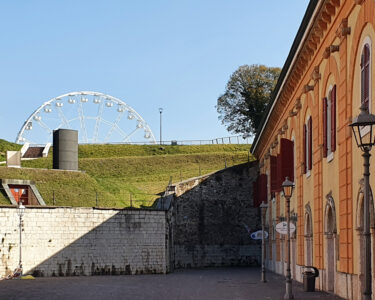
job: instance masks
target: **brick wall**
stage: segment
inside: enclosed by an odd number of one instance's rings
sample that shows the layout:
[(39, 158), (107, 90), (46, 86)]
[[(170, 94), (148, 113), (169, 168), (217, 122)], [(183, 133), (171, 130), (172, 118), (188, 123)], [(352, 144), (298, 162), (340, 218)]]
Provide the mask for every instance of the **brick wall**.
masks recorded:
[[(166, 241), (166, 217), (164, 211), (135, 210), (119, 210), (109, 209), (105, 210), (90, 208), (39, 208), (26, 208), (22, 236), (22, 259), (24, 271), (39, 276), (59, 276), (82, 275), (162, 273), (167, 272), (167, 263), (168, 249)], [(10, 273), (17, 267), (19, 258), (19, 219), (16, 208), (0, 208), (0, 277)]]
[[(244, 224), (253, 232), (261, 229), (259, 208), (253, 208), (252, 189), (252, 183), (256, 178), (258, 171), (257, 163), (251, 163), (231, 167), (207, 176), (197, 185), (183, 193), (178, 185), (176, 188), (179, 192), (179, 196), (176, 196), (172, 207), (173, 241), (174, 246), (172, 262), (176, 268), (242, 265), (255, 265), (260, 264), (261, 250), (261, 243), (251, 239)], [(185, 182), (183, 186), (189, 186)]]

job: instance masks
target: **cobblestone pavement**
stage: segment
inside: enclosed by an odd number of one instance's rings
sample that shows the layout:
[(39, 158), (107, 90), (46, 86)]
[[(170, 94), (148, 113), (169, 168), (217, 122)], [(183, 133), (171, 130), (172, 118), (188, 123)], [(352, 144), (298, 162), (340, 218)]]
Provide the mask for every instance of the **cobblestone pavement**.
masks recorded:
[[(129, 299), (133, 300), (138, 299), (174, 300), (181, 299), (213, 299), (217, 300), (226, 299), (268, 299), (275, 300), (282, 299), (285, 291), (285, 283), (284, 278), (273, 273), (267, 273), (268, 283), (260, 283), (260, 270), (256, 268), (218, 268), (214, 269), (182, 270), (166, 275), (103, 276), (81, 277), (39, 278), (32, 280), (12, 280), (0, 281), (0, 299), (88, 299)], [(324, 292), (304, 292), (301, 284), (293, 281), (293, 292), (296, 299), (342, 299)]]

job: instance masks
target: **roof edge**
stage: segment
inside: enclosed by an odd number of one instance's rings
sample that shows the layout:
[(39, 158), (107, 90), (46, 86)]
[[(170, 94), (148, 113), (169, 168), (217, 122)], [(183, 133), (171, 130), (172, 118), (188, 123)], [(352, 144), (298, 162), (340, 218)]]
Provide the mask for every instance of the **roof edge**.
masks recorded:
[(318, 7), (318, 3), (324, 0), (310, 0), (307, 9), (303, 18), (300, 26), (298, 30), (290, 51), (282, 69), (279, 78), (271, 96), (271, 100), (267, 106), (265, 113), (262, 118), (261, 122), (259, 126), (250, 150), (251, 153), (254, 154), (261, 136), (276, 103), (279, 95), (286, 81), (293, 65), (296, 55), (299, 51), (306, 37), (306, 34), (308, 30), (312, 25), (313, 16), (316, 14)]

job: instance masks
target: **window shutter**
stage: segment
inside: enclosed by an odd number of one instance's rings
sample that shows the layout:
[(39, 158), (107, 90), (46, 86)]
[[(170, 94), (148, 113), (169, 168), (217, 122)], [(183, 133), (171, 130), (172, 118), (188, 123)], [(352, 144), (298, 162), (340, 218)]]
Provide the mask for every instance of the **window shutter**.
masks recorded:
[(336, 149), (336, 86), (335, 84), (331, 92), (331, 150), (333, 153)]
[(271, 192), (276, 192), (277, 190), (278, 181), (277, 172), (277, 157), (275, 156), (270, 156), (271, 172)]
[(327, 97), (323, 98), (323, 157), (327, 157), (328, 148), (327, 141), (327, 98), (325, 98)]
[(259, 200), (259, 206), (263, 200), (266, 204), (267, 202), (267, 175), (265, 174), (261, 174), (260, 177)]
[(364, 64), (365, 66), (364, 59), (364, 51), (361, 56), (361, 105), (364, 104), (365, 95), (365, 71)]
[(277, 186), (275, 191), (277, 191), (277, 192), (282, 190), (282, 182), (286, 179), (284, 178), (283, 177), (282, 157), (281, 152), (278, 156), (277, 154)]
[(289, 180), (294, 181), (294, 145), (293, 141), (284, 138), (280, 138), (280, 146), (281, 166), (282, 172), (280, 186), (285, 179), (285, 177), (289, 177)]
[(303, 129), (303, 161), (304, 167), (303, 165), (304, 175), (307, 171), (307, 158), (306, 160), (307, 154), (307, 149), (306, 144), (307, 138), (306, 134), (307, 132), (307, 128), (306, 124), (304, 124)]
[(258, 201), (258, 186), (259, 176), (256, 181), (253, 182), (253, 207), (257, 207)]
[(311, 170), (312, 168), (312, 148), (313, 150), (312, 143), (312, 120), (311, 115), (308, 122), (309, 130), (308, 128), (309, 138), (309, 156), (308, 169)]
[(369, 46), (370, 45), (366, 44), (363, 49), (361, 59), (361, 103), (367, 108), (369, 108), (369, 92), (370, 84), (369, 79), (370, 73), (369, 75), (370, 55), (370, 51)]

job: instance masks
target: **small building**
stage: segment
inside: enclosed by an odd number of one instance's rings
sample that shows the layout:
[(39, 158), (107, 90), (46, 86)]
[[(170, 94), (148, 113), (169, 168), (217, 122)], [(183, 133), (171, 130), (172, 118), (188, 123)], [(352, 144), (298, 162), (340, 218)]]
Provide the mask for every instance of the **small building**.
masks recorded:
[(25, 205), (46, 205), (43, 199), (35, 185), (35, 182), (27, 180), (5, 179), (1, 179), (1, 183), (2, 189), (7, 197), (13, 205), (18, 205), (21, 203)]

